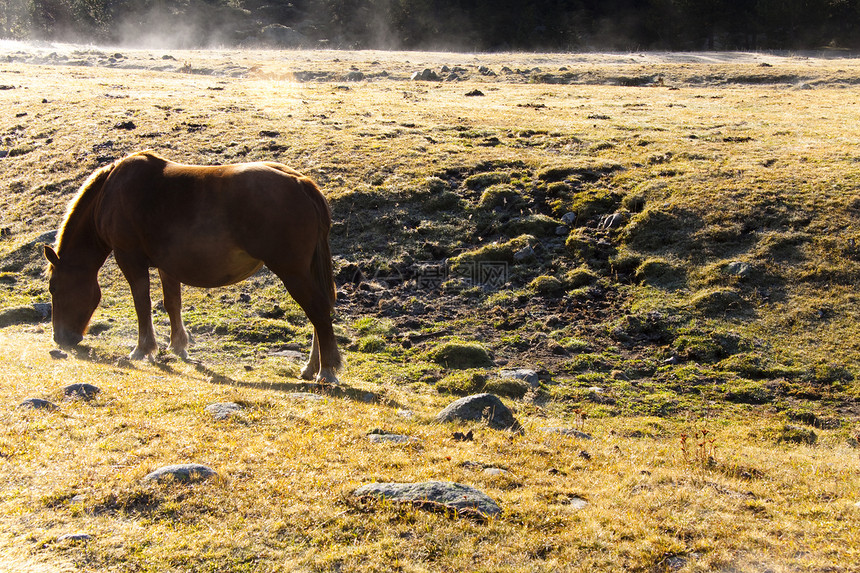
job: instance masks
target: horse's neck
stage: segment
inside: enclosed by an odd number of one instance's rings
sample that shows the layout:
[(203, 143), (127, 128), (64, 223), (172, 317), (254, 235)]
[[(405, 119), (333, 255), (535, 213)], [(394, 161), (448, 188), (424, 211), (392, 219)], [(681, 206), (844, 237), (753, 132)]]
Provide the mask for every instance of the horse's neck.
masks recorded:
[(64, 226), (58, 248), (59, 257), (63, 260), (67, 260), (78, 266), (99, 268), (103, 264), (110, 252), (110, 248), (100, 239), (97, 232), (93, 215), (93, 207), (97, 202), (91, 199), (85, 202), (79, 202), (74, 212), (70, 214)]

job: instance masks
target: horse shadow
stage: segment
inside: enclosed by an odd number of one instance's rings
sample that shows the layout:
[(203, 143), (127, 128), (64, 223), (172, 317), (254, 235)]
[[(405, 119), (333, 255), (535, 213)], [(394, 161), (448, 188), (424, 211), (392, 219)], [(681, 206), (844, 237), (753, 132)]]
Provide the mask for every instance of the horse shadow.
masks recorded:
[[(195, 370), (211, 383), (228, 386), (272, 390), (288, 394), (297, 393), (312, 393), (333, 398), (340, 398), (358, 402), (382, 404), (398, 408), (398, 404), (378, 393), (364, 389), (356, 388), (341, 384), (336, 385), (307, 381), (251, 382), (231, 377), (216, 371), (199, 360), (190, 359), (183, 362), (193, 366)], [(124, 356), (118, 357), (112, 354), (101, 352), (96, 348), (85, 345), (79, 345), (73, 351), (76, 359), (131, 370), (138, 370), (138, 363)], [(166, 374), (182, 375), (185, 373), (173, 367), (172, 362), (180, 359), (168, 354), (160, 354), (149, 360), (148, 364), (154, 366)]]

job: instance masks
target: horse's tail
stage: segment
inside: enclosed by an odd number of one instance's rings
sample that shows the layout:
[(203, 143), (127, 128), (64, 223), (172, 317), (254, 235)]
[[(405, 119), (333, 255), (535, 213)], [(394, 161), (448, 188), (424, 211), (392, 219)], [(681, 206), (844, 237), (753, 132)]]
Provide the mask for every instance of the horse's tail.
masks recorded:
[(336, 289), (334, 280), (332, 260), (329, 241), (329, 235), (331, 227), (331, 212), (329, 204), (315, 183), (309, 179), (303, 179), (302, 183), (309, 197), (314, 203), (318, 213), (318, 227), (319, 231), (311, 265), (311, 270), (316, 287), (328, 294), (330, 305), (329, 311), (333, 311), (336, 298)]

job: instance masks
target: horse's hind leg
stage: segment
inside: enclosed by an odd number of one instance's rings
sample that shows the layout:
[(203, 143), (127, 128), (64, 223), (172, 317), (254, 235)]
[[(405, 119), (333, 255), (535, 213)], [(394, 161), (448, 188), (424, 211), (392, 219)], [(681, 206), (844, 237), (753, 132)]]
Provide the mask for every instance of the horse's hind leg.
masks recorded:
[(341, 365), (341, 358), (335, 340), (330, 313), (330, 304), (327, 293), (314, 288), (310, 276), (306, 276), (277, 273), (282, 280), (288, 292), (304, 311), (314, 327), (314, 336), (309, 361), (302, 373), (302, 377), (310, 379), (316, 372), (316, 380), (334, 384), (338, 382), (335, 372)]
[(316, 327), (314, 330), (310, 355), (308, 361), (305, 365), (300, 375), (301, 378), (307, 380), (313, 380), (320, 368), (320, 363), (319, 338), (317, 334)]
[(188, 348), (189, 338), (181, 317), (181, 283), (160, 269), (159, 274), (161, 280), (164, 297), (164, 308), (168, 315), (171, 329), (170, 338), (170, 345), (169, 349), (184, 360), (188, 360), (187, 346)]
[(150, 291), (149, 268), (146, 261), (135, 255), (115, 250), (115, 260), (129, 283), (139, 324), (139, 336), (137, 345), (130, 355), (131, 359), (138, 360), (154, 354), (158, 349), (152, 322)]

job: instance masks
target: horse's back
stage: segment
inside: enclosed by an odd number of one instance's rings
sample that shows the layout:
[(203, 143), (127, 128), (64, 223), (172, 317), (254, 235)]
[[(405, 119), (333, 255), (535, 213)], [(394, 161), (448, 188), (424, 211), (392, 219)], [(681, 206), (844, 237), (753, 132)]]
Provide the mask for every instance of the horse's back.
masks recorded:
[(308, 265), (322, 229), (326, 234), (330, 223), (327, 203), (313, 182), (286, 166), (265, 162), (212, 166), (187, 165), (168, 161), (152, 153), (144, 152), (127, 157), (118, 163), (106, 183), (97, 224), (99, 232), (112, 248), (128, 251), (139, 250), (154, 266), (172, 273), (182, 282), (199, 286), (213, 286), (243, 279), (265, 262), (280, 261), (286, 257), (289, 264), (301, 267)]

